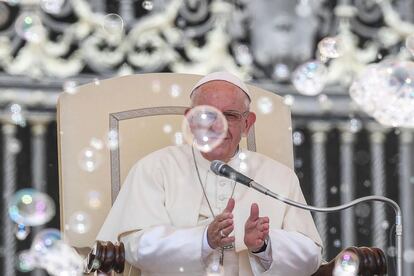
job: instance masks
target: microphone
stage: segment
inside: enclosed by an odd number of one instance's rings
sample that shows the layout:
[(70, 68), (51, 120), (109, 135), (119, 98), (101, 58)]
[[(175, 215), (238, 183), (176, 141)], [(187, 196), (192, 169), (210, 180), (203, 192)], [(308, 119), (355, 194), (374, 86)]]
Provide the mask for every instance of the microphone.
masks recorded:
[(319, 212), (334, 212), (343, 210), (366, 201), (378, 201), (386, 203), (392, 206), (395, 212), (395, 220), (396, 230), (395, 228), (396, 246), (397, 272), (397, 276), (402, 276), (402, 219), (401, 210), (398, 204), (394, 201), (383, 196), (367, 196), (356, 199), (344, 204), (332, 207), (319, 207), (307, 205), (299, 202), (294, 201), (273, 192), (246, 176), (219, 160), (215, 160), (211, 162), (210, 169), (217, 175), (232, 179), (241, 184), (245, 185), (258, 191), (292, 206), (310, 211)]
[(217, 175), (232, 179), (233, 180), (249, 187), (250, 187), (250, 184), (253, 180), (239, 172), (234, 169), (222, 161), (218, 160), (215, 160), (211, 162), (210, 169)]

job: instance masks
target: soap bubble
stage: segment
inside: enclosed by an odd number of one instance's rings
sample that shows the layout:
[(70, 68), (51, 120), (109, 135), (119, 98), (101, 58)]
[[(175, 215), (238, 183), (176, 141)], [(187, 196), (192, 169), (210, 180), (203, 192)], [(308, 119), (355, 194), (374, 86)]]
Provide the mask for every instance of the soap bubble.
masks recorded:
[(91, 137), (90, 143), (89, 143), (91, 147), (97, 150), (99, 150), (103, 149), (103, 142), (99, 139), (95, 137), (93, 137), (92, 139)]
[(91, 147), (87, 147), (83, 149), (82, 149), (78, 156), (78, 162), (81, 168), (82, 169), (88, 172), (92, 172), (96, 170), (99, 166), (101, 164), (102, 158), (100, 153), (95, 149)]
[(366, 112), (382, 124), (395, 127), (399, 126), (404, 127), (414, 127), (414, 63), (410, 61), (385, 61), (380, 63), (367, 66), (363, 72), (355, 79), (350, 87), (350, 94), (352, 99)]
[(162, 87), (161, 82), (160, 80), (156, 79), (157, 80), (153, 80), (151, 84), (151, 88), (152, 92), (157, 93), (161, 92)]
[(385, 230), (389, 228), (389, 222), (385, 220), (381, 223), (382, 230), (383, 229)]
[(22, 147), (21, 143), (18, 139), (14, 138), (9, 138), (11, 139), (7, 141), (6, 149), (11, 153), (16, 154), (20, 152)]
[(359, 260), (358, 256), (354, 253), (350, 251), (345, 251), (340, 254), (335, 262), (335, 266), (333, 272), (333, 276), (355, 276), (358, 274), (359, 266)]
[(408, 51), (413, 55), (414, 55), (414, 34), (409, 36), (408, 36), (405, 41), (405, 46)]
[(77, 83), (76, 81), (68, 80), (63, 83), (63, 91), (69, 94), (73, 94), (77, 93), (78, 89), (77, 87)]
[(55, 212), (55, 206), (53, 200), (46, 194), (39, 192), (34, 189), (30, 188), (26, 188), (18, 191), (13, 195), (9, 209), (9, 216), (14, 222), (28, 226), (36, 226), (41, 225), (47, 222), (54, 216)]
[(173, 129), (171, 125), (169, 124), (165, 124), (163, 127), (163, 132), (167, 134), (171, 133)]
[(122, 33), (123, 31), (124, 26), (123, 25), (123, 19), (118, 14), (112, 13), (111, 14), (107, 14), (104, 18), (103, 23), (103, 28), (108, 34), (113, 35), (118, 35)]
[(201, 105), (193, 108), (186, 114), (182, 124), (183, 134), (186, 141), (201, 151), (208, 152), (221, 144), (227, 135), (227, 121), (225, 116), (217, 109), (211, 106)]
[(260, 97), (257, 101), (257, 107), (260, 112), (264, 114), (268, 114), (272, 112), (273, 110), (273, 103), (271, 99), (267, 97)]
[(90, 217), (87, 213), (80, 211), (72, 214), (69, 219), (69, 229), (74, 232), (79, 234), (83, 234), (89, 231), (91, 226), (91, 221)]
[(22, 250), (18, 255), (17, 265), (17, 269), (22, 272), (29, 272), (33, 270), (36, 266), (37, 264), (36, 259), (33, 255), (30, 250)]
[(365, 218), (369, 217), (369, 216), (371, 212), (371, 206), (366, 203), (361, 203), (356, 206), (354, 210), (355, 210), (355, 215), (360, 218)]
[(237, 61), (242, 65), (246, 65), (248, 66), (252, 64), (253, 60), (252, 56), (251, 55), (250, 50), (248, 46), (243, 44), (240, 44), (234, 48), (234, 53)]
[(184, 141), (183, 134), (182, 132), (175, 132), (173, 137), (173, 141), (175, 145), (182, 145)]
[(322, 56), (328, 58), (336, 58), (340, 57), (343, 53), (342, 50), (341, 39), (340, 39), (336, 37), (324, 37), (318, 44), (318, 49), (321, 55)]
[(302, 94), (311, 96), (319, 94), (323, 89), (325, 85), (327, 77), (327, 69), (325, 65), (318, 61), (314, 60), (305, 63), (301, 65), (293, 72), (292, 77), (292, 82), (295, 87), (298, 91), (298, 92)]
[(394, 246), (389, 246), (387, 249), (387, 255), (391, 257), (395, 257), (396, 255), (397, 250), (396, 249)]
[(62, 8), (65, 2), (65, 0), (41, 0), (40, 5), (43, 10), (48, 13), (53, 14), (59, 14), (62, 10)]
[(11, 103), (13, 104), (8, 105), (7, 109), (10, 117), (10, 119), (13, 123), (22, 127), (25, 127), (26, 125), (26, 113), (25, 109), (22, 105), (15, 103)]
[(38, 15), (25, 12), (18, 16), (15, 22), (15, 28), (17, 35), (26, 40), (34, 43), (38, 43), (45, 39), (46, 35), (45, 29), (42, 25), (40, 17)]
[(333, 106), (333, 103), (326, 94), (322, 94), (318, 95), (318, 101), (319, 103), (321, 108), (326, 111), (331, 110)]
[(72, 247), (62, 241), (61, 233), (56, 229), (44, 229), (37, 234), (33, 241), (31, 248), (31, 253), (35, 256), (38, 261), (38, 267), (46, 269), (49, 274), (54, 275), (81, 275), (83, 270), (83, 260)]
[(336, 239), (333, 241), (333, 246), (337, 248), (341, 247), (341, 243), (342, 245), (341, 240), (337, 239)]
[(106, 136), (106, 140), (105, 138), (107, 148), (111, 150), (115, 150), (118, 149), (119, 145), (119, 134), (117, 130), (113, 129), (109, 131), (108, 132)]
[(404, 250), (403, 257), (405, 262), (410, 263), (414, 263), (414, 249), (410, 248), (412, 249), (408, 249)]
[(245, 152), (241, 152), (238, 154), (238, 158), (241, 160), (246, 160), (247, 156)]
[(248, 167), (247, 163), (242, 161), (242, 163), (241, 161), (239, 165), (239, 169), (242, 173), (246, 173), (248, 169)]
[(142, 3), (142, 7), (146, 10), (151, 11), (153, 8), (153, 2), (149, 0), (144, 0)]
[(170, 93), (171, 97), (176, 98), (180, 96), (182, 91), (182, 90), (180, 86), (176, 84), (173, 84), (170, 89)]
[(293, 143), (295, 146), (299, 146), (303, 144), (305, 139), (305, 137), (303, 133), (304, 132), (298, 131), (294, 131), (292, 135), (292, 139)]
[(281, 63), (279, 63), (274, 66), (272, 76), (273, 77), (277, 80), (286, 80), (288, 79), (290, 75), (290, 71), (289, 67), (285, 64)]
[(55, 246), (56, 242), (61, 240), (61, 233), (59, 230), (51, 228), (47, 228), (42, 230), (34, 237), (31, 247), (32, 254), (33, 253), (40, 256), (46, 254), (49, 250)]
[(283, 100), (284, 104), (288, 106), (292, 106), (294, 103), (295, 99), (293, 95), (285, 95)]
[(19, 240), (25, 240), (29, 234), (31, 229), (23, 224), (16, 224), (15, 233), (16, 238)]
[(352, 117), (349, 121), (349, 128), (350, 132), (355, 133), (359, 132), (360, 131), (362, 127), (362, 123), (359, 119), (353, 118)]
[(214, 252), (210, 257), (207, 265), (206, 272), (206, 276), (220, 276), (224, 275), (224, 270), (222, 265), (220, 265), (219, 260), (219, 254), (216, 252)]
[(94, 209), (98, 209), (100, 208), (102, 204), (101, 193), (97, 191), (89, 191), (88, 194), (88, 204), (90, 208)]

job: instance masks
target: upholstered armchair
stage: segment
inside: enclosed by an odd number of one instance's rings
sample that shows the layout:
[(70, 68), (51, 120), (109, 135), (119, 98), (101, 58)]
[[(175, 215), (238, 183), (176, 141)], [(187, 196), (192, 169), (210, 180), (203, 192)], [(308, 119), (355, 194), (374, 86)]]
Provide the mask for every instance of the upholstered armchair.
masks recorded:
[[(181, 126), (184, 111), (189, 103), (189, 92), (192, 86), (202, 76), (185, 74), (165, 73), (133, 75), (104, 80), (97, 84), (93, 82), (82, 86), (72, 93), (61, 93), (58, 104), (58, 130), (61, 228), (69, 243), (89, 258), (88, 263), (91, 270), (109, 271), (113, 270), (118, 273), (126, 271), (125, 275), (139, 275), (139, 271), (130, 268), (125, 262), (123, 245), (110, 241), (95, 243), (95, 239), (100, 228), (113, 203), (130, 168), (135, 162), (149, 153), (168, 145), (182, 142), (180, 138)], [(257, 87), (249, 86), (252, 96), (252, 109), (257, 115), (257, 122), (240, 145), (252, 151), (259, 151), (293, 169), (293, 148), (291, 138), (291, 118), (290, 111), (280, 96)], [(376, 270), (375, 274), (384, 274), (386, 270), (385, 256), (380, 249), (353, 248), (361, 259), (360, 273), (365, 273), (369, 267)], [(91, 138), (104, 141), (109, 132), (116, 135), (116, 146), (97, 150), (93, 166), (86, 168), (79, 163), (83, 159), (78, 155), (91, 146)], [(89, 215), (88, 231), (72, 231), (70, 225), (72, 216), (81, 210)], [(91, 208), (86, 197), (89, 191), (99, 195), (99, 208)], [(333, 262), (323, 265), (315, 275), (331, 275)]]

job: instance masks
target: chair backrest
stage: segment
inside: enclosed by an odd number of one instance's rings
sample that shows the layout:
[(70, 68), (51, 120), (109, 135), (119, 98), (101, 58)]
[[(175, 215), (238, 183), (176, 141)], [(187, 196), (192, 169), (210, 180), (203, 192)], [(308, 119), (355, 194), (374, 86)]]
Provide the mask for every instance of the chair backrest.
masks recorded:
[[(202, 76), (197, 75), (170, 73), (132, 75), (104, 80), (97, 83), (92, 83), (78, 87), (76, 93), (61, 93), (58, 104), (58, 131), (61, 227), (70, 244), (76, 247), (91, 247), (99, 230), (117, 195), (121, 185), (132, 165), (138, 160), (156, 149), (179, 142), (184, 109), (189, 105), (189, 93), (191, 88)], [(293, 150), (291, 138), (291, 122), (290, 111), (280, 96), (257, 87), (249, 86), (252, 96), (251, 108), (257, 115), (257, 121), (246, 139), (242, 142), (242, 146), (254, 151), (260, 152), (292, 168), (293, 160)], [(94, 150), (100, 146), (99, 141), (104, 141), (108, 133), (118, 135), (118, 146), (111, 149), (104, 146), (101, 150)], [(109, 141), (117, 144), (115, 139)]]

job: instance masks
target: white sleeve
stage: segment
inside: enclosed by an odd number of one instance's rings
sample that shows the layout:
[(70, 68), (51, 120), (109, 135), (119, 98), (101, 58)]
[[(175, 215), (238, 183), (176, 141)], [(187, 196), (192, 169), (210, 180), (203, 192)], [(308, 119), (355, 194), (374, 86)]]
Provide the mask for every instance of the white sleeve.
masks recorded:
[[(265, 271), (269, 269), (273, 261), (272, 254), (271, 244), (271, 240), (269, 239), (267, 242), (267, 246), (265, 250), (265, 251), (258, 253), (249, 252), (252, 256), (253, 257), (249, 257), (250, 261), (251, 262), (255, 262), (259, 261), (262, 266), (263, 266), (264, 270)], [(257, 265), (259, 264), (254, 264)]]
[(311, 239), (297, 232), (292, 232), (278, 229), (269, 231), (269, 238), (271, 245), (271, 249), (272, 263), (268, 269), (265, 268), (259, 258), (253, 254), (249, 254), (249, 258), (254, 275), (267, 275), (280, 276), (284, 275), (295, 276), (307, 276), (311, 275), (319, 268), (321, 261), (321, 248)]
[(202, 249), (203, 237), (206, 225), (188, 228), (177, 228), (167, 225), (153, 227), (130, 234), (123, 237), (121, 239), (125, 246), (125, 255), (126, 259), (129, 263), (143, 271), (149, 272), (166, 273), (201, 271), (206, 268), (202, 259)]
[(207, 233), (208, 225), (205, 229), (203, 236), (202, 253), (202, 259), (204, 263), (207, 263), (207, 260), (210, 254), (214, 252), (214, 249), (210, 247), (209, 243), (208, 242)]

